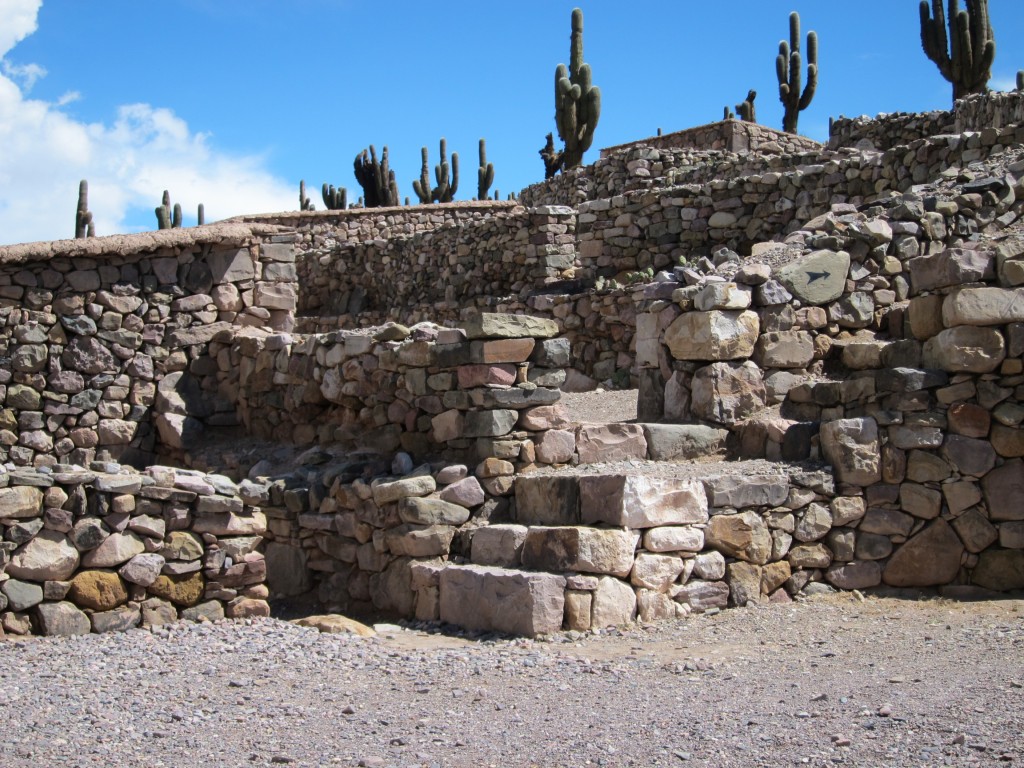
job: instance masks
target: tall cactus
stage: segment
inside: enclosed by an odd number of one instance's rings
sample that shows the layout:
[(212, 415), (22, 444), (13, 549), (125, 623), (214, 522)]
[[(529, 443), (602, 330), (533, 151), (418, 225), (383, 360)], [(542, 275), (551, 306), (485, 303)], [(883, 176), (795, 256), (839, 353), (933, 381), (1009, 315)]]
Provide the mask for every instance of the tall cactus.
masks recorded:
[(946, 30), (947, 22), (943, 7), (942, 0), (931, 0), (931, 9), (927, 0), (920, 0), (921, 39), (924, 52), (938, 67), (943, 77), (952, 84), (954, 101), (971, 94), (985, 93), (995, 55), (995, 41), (989, 17), (987, 0), (966, 0), (966, 11), (959, 10), (959, 0), (948, 0), (948, 40)]
[(304, 180), (300, 180), (299, 193), (300, 211), (312, 211), (316, 209), (307, 195), (306, 196), (305, 184)]
[(170, 196), (168, 190), (164, 190), (162, 198), (162, 205), (158, 206), (155, 210), (159, 230), (181, 228), (182, 224), (182, 210), (180, 204), (176, 203), (171, 208)]
[(458, 153), (453, 153), (450, 167), (447, 157), (446, 139), (442, 137), (440, 141), (440, 163), (434, 167), (435, 179), (438, 186), (431, 188), (428, 172), (428, 152), (426, 147), (422, 147), (421, 154), (422, 162), (420, 179), (413, 182), (413, 188), (422, 204), (451, 202), (458, 188), (459, 172)]
[(388, 148), (384, 146), (380, 159), (377, 158), (375, 147), (371, 145), (368, 150), (364, 150), (356, 156), (354, 163), (354, 170), (356, 179), (364, 191), (363, 204), (365, 208), (399, 206), (400, 202), (394, 171), (390, 169), (388, 161)]
[(566, 170), (579, 166), (587, 149), (591, 146), (600, 115), (601, 99), (600, 89), (593, 85), (590, 66), (583, 62), (583, 14), (581, 9), (577, 8), (572, 11), (571, 21), (572, 25), (569, 69), (562, 63), (555, 68), (555, 117), (558, 134), (564, 144), (561, 160), (561, 169)]
[(737, 117), (728, 106), (723, 107), (723, 121), (733, 120)]
[(482, 137), (479, 141), (478, 191), (477, 194), (477, 200), (488, 200), (488, 191), (493, 182), (494, 176), (494, 169), (493, 164), (487, 162), (485, 141)]
[(781, 41), (776, 62), (780, 99), (785, 109), (783, 127), (785, 132), (796, 134), (800, 110), (805, 110), (810, 104), (815, 94), (818, 74), (817, 59), (818, 42), (816, 33), (812, 31), (807, 34), (807, 83), (801, 94), (802, 71), (802, 59), (800, 51), (800, 18), (798, 12), (791, 12), (790, 17), (790, 42)]
[(736, 105), (736, 111), (742, 121), (757, 123), (756, 114), (756, 108), (754, 102), (758, 93), (754, 90), (750, 90), (747, 95), (746, 100), (740, 104)]
[(88, 210), (88, 184), (87, 180), (81, 180), (80, 182), (77, 208), (76, 213), (76, 223), (75, 238), (78, 239), (96, 236), (92, 212)]
[(204, 204), (200, 203), (197, 209), (197, 225), (202, 227), (205, 223), (205, 208)]
[[(322, 186), (322, 196), (325, 206), (328, 210), (344, 210), (348, 208), (347, 193), (347, 189), (343, 187), (336, 188), (332, 185), (325, 183)], [(311, 204), (308, 210), (314, 210)]]
[(1019, 70), (1016, 75), (1016, 91), (1024, 91), (1024, 70)]

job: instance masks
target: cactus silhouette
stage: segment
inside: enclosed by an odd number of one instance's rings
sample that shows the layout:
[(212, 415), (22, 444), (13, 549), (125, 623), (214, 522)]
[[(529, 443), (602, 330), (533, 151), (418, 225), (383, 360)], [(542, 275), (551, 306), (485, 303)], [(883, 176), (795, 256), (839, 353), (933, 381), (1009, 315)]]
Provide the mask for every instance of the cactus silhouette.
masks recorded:
[(95, 236), (95, 230), (93, 220), (93, 215), (88, 209), (88, 183), (85, 179), (80, 181), (77, 209), (76, 214), (76, 222), (75, 239), (91, 237)]
[(306, 193), (304, 180), (300, 180), (299, 191), (300, 211), (310, 211), (315, 210), (315, 206), (311, 202)]
[(482, 137), (479, 142), (478, 190), (477, 193), (477, 200), (488, 200), (488, 191), (493, 182), (494, 176), (494, 169), (493, 164), (487, 162), (485, 141)]
[(197, 225), (202, 227), (205, 223), (205, 206), (200, 202), (197, 209)]
[(458, 188), (459, 174), (458, 154), (453, 152), (451, 166), (448, 164), (446, 141), (442, 136), (440, 140), (440, 162), (434, 169), (437, 186), (432, 188), (430, 183), (428, 171), (428, 151), (426, 147), (421, 148), (421, 156), (422, 162), (420, 179), (413, 181), (414, 190), (421, 204), (428, 204), (432, 202), (451, 202)]
[(742, 121), (757, 123), (756, 114), (756, 108), (754, 104), (757, 94), (755, 90), (750, 90), (745, 101), (740, 104), (736, 105), (736, 112)]
[(732, 120), (736, 118), (736, 116), (728, 106), (725, 106), (723, 112), (723, 120)]
[[(343, 210), (347, 209), (347, 189), (343, 187), (336, 188), (332, 185), (325, 183), (322, 186), (322, 196), (325, 206), (328, 210)], [(313, 210), (312, 203), (307, 210)]]
[(394, 171), (390, 169), (388, 158), (388, 146), (383, 147), (380, 159), (377, 158), (375, 147), (371, 145), (368, 150), (364, 150), (356, 156), (354, 163), (355, 176), (364, 193), (362, 199), (365, 208), (395, 206), (399, 205), (400, 199), (397, 188)]
[(802, 70), (802, 59), (800, 49), (800, 18), (798, 12), (791, 12), (790, 17), (790, 42), (781, 41), (776, 62), (776, 71), (779, 84), (780, 99), (785, 109), (783, 127), (785, 132), (796, 133), (800, 111), (805, 110), (810, 104), (816, 92), (818, 71), (817, 64), (818, 41), (816, 33), (812, 31), (807, 34), (807, 83), (801, 94)]
[(583, 14), (581, 9), (577, 8), (572, 11), (571, 28), (570, 64), (568, 70), (564, 64), (557, 65), (555, 75), (555, 116), (558, 135), (565, 145), (561, 157), (561, 169), (566, 170), (579, 166), (586, 151), (592, 144), (594, 133), (600, 117), (601, 99), (600, 89), (592, 84), (591, 66), (583, 62)]
[(952, 84), (954, 102), (968, 95), (985, 93), (995, 55), (995, 41), (989, 17), (987, 0), (966, 0), (966, 10), (960, 10), (958, 0), (948, 0), (948, 26), (949, 34), (947, 39), (947, 19), (943, 9), (942, 0), (931, 0), (931, 8), (927, 0), (920, 0), (921, 41), (924, 52), (937, 66), (943, 77)]
[(181, 228), (182, 224), (182, 210), (180, 204), (175, 203), (172, 209), (171, 205), (169, 191), (164, 189), (162, 200), (162, 205), (158, 206), (155, 210), (158, 226), (158, 228), (162, 230), (166, 229)]

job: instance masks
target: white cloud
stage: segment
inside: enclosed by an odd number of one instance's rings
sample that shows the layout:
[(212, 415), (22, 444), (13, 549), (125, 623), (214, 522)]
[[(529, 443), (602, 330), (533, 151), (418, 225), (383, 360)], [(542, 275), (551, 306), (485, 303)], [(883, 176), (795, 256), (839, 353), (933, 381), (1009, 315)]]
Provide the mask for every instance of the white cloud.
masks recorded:
[[(5, 60), (0, 81), (0, 201), (0, 244), (72, 237), (79, 179), (87, 179), (97, 235), (106, 235), (157, 227), (153, 209), (159, 205), (163, 189), (169, 189), (173, 201), (182, 203), (186, 225), (195, 221), (197, 204), (204, 202), (207, 222), (245, 213), (295, 208), (293, 186), (267, 171), (263, 157), (232, 155), (213, 147), (209, 135), (194, 131), (171, 110), (140, 103), (120, 107), (110, 123), (82, 123), (61, 110), (81, 96), (75, 91), (68, 92), (55, 103), (26, 98), (29, 86), (46, 71), (34, 64), (11, 66)], [(35, 30), (41, 0), (0, 0), (0, 57)], [(148, 222), (134, 227), (129, 222)]]

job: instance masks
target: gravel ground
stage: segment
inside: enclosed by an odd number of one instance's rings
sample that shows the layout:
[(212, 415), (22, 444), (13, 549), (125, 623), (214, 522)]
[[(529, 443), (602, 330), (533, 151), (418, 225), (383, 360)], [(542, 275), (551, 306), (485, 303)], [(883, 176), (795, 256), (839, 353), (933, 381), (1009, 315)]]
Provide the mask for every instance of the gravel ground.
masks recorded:
[(683, 622), (590, 635), (566, 633), (539, 641), (486, 638), (479, 640), (395, 627), (372, 639), (322, 634), (271, 619), (132, 631), (126, 634), (0, 642), (0, 766), (82, 766), (414, 766), (832, 766), (981, 765), (1024, 761), (1024, 601), (956, 603), (936, 598), (919, 602), (845, 594), (690, 618)]
[(638, 390), (598, 390), (590, 392), (575, 393), (561, 392), (560, 403), (564, 405), (568, 411), (570, 420), (577, 423), (597, 424), (621, 422), (631, 422), (637, 419)]

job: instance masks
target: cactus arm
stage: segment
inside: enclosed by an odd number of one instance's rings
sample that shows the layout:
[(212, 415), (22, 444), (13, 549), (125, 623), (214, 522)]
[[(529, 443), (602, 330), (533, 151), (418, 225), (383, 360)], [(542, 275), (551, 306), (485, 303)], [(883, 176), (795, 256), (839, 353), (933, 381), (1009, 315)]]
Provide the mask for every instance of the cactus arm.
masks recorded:
[(488, 190), (493, 183), (494, 175), (494, 169), (493, 164), (487, 162), (485, 141), (482, 137), (479, 142), (478, 190), (477, 195), (477, 200), (484, 200), (488, 199)]
[(88, 209), (88, 184), (87, 180), (81, 180), (79, 187), (79, 194), (76, 212), (76, 226), (75, 235), (76, 239), (85, 238), (94, 236), (95, 230), (93, 222), (93, 214)]
[(171, 224), (172, 228), (181, 228), (182, 224), (182, 209), (180, 203), (175, 203), (173, 209), (173, 215)]
[(421, 204), (429, 204), (431, 201), (431, 192), (429, 176), (428, 151), (426, 146), (421, 148), (421, 169), (420, 180), (413, 180), (413, 188)]
[(198, 206), (197, 214), (197, 218), (198, 226), (203, 226), (205, 223), (205, 207), (201, 202)]
[(813, 31), (808, 34), (807, 59), (808, 57), (807, 72), (807, 81), (799, 103), (799, 109), (802, 111), (807, 109), (816, 93), (817, 81), (817, 34)]
[(162, 230), (171, 228), (166, 206), (161, 205), (155, 208), (155, 212), (158, 225), (158, 229)]
[(995, 55), (995, 42), (988, 10), (988, 0), (966, 0), (966, 10), (960, 10), (959, 0), (948, 0), (948, 7), (944, 12), (942, 0), (921, 0), (919, 5), (922, 47), (926, 56), (936, 64), (941, 75), (952, 84), (954, 101), (967, 95), (986, 92)]

